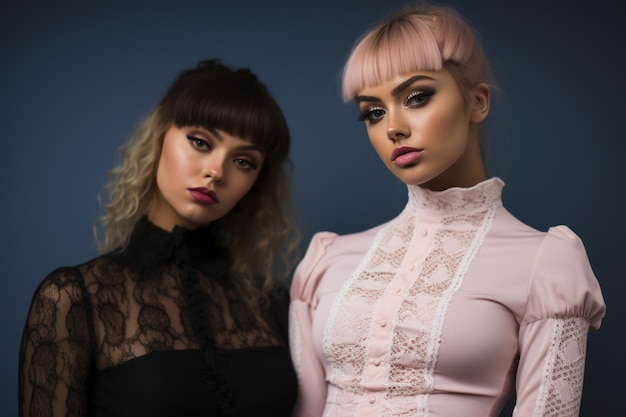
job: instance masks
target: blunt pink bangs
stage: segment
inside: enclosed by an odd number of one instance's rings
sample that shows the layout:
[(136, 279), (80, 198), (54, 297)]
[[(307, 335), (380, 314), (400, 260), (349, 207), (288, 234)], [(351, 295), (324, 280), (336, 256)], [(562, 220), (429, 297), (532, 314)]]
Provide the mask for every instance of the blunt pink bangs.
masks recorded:
[(441, 69), (443, 64), (440, 51), (431, 29), (423, 21), (413, 22), (403, 18), (402, 24), (390, 25), (385, 25), (367, 35), (357, 46), (352, 53), (344, 68), (342, 94), (344, 101), (348, 101), (354, 99), (360, 90), (367, 86), (377, 85), (399, 74), (418, 71), (437, 71)]
[(444, 68), (444, 64), (451, 61), (465, 66), (463, 77), (466, 81), (477, 82), (486, 77), (484, 57), (476, 41), (475, 35), (468, 25), (452, 10), (438, 8), (438, 10), (421, 11), (406, 11), (398, 15), (372, 31), (361, 40), (353, 50), (344, 68), (342, 90), (343, 101), (352, 101), (363, 88), (381, 83), (399, 74), (420, 71), (439, 71)]

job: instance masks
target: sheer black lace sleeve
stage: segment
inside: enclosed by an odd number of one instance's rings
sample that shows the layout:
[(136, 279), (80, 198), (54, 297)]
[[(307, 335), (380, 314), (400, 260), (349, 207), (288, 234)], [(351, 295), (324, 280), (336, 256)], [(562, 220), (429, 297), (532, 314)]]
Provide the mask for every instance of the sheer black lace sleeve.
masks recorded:
[(92, 330), (89, 307), (82, 278), (77, 268), (63, 268), (53, 272), (41, 283), (34, 294), (21, 342), (19, 368), (19, 416), (85, 416), (87, 412), (87, 399), (86, 394), (92, 367), (90, 349)]

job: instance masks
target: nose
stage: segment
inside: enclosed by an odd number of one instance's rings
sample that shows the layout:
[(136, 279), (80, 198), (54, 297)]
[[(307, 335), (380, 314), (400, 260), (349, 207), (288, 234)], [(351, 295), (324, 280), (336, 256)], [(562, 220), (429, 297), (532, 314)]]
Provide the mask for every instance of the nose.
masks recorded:
[(395, 142), (400, 141), (407, 138), (411, 135), (411, 131), (408, 123), (405, 117), (400, 110), (393, 112), (388, 112), (387, 119), (388, 123), (387, 128), (387, 134), (389, 139)]
[(212, 182), (217, 183), (221, 183), (223, 179), (223, 170), (219, 169), (210, 169), (205, 176), (207, 178), (211, 178)]
[(221, 183), (224, 178), (224, 159), (215, 155), (210, 155), (212, 156), (208, 162), (205, 166), (204, 173), (204, 177), (214, 183)]

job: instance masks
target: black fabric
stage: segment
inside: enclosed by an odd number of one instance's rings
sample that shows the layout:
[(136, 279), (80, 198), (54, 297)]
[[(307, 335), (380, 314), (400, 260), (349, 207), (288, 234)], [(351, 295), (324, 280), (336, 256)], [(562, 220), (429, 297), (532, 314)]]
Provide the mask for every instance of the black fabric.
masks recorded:
[[(154, 352), (105, 370), (98, 374), (93, 399), (93, 417), (142, 416), (220, 416), (216, 393), (201, 383), (204, 358), (203, 352), (198, 350)], [(289, 355), (287, 346), (224, 350), (223, 355), (228, 366), (236, 394), (233, 409), (234, 416), (289, 416), (293, 406), (292, 399), (296, 396), (297, 382), (290, 376), (293, 371), (285, 357)]]
[(43, 281), (34, 295), (20, 350), (20, 415), (127, 416), (289, 416), (295, 401), (297, 384), (287, 345), (287, 295), (285, 287), (276, 291), (267, 310), (253, 311), (243, 302), (241, 293), (229, 280), (230, 257), (227, 250), (215, 244), (208, 228), (190, 231), (177, 227), (170, 233), (155, 226), (144, 218), (138, 224), (125, 251), (102, 256), (76, 267), (57, 269)]

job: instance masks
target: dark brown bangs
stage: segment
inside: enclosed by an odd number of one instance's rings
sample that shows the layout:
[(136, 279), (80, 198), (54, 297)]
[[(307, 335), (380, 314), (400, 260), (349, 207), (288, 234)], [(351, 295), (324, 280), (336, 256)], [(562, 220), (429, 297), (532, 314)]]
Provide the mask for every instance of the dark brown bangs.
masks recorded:
[(267, 159), (280, 163), (288, 156), (290, 143), (288, 126), (278, 105), (261, 83), (247, 71), (242, 70), (235, 72), (216, 72), (196, 71), (185, 74), (173, 85), (161, 102), (160, 107), (164, 118), (171, 121), (178, 126), (201, 126), (209, 130), (218, 129), (235, 136), (252, 141), (263, 149)]

